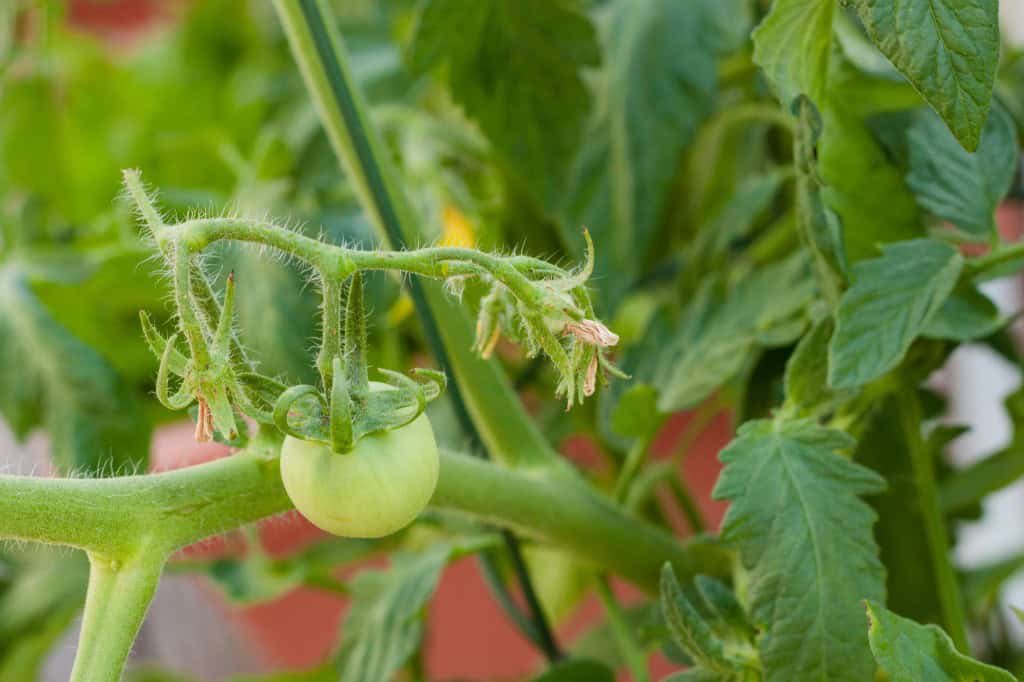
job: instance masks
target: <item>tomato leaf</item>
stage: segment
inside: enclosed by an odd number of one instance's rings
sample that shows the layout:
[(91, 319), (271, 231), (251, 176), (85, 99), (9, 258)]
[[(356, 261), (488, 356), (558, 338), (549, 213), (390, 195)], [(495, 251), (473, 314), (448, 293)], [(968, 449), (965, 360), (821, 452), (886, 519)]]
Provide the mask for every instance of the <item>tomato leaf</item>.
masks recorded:
[[(739, 673), (742, 668), (742, 662), (727, 654), (723, 642), (695, 605), (691, 603), (680, 586), (670, 565), (663, 566), (660, 589), (662, 615), (672, 635), (674, 642), (701, 668), (721, 674)], [(709, 610), (704, 603), (705, 610)]]
[(829, 389), (827, 381), (828, 362), (827, 357), (828, 344), (833, 332), (834, 325), (831, 317), (825, 317), (814, 324), (809, 332), (803, 336), (787, 362), (784, 379), (786, 399), (810, 414), (830, 404), (835, 397), (835, 392)]
[(921, 625), (911, 620), (898, 616), (873, 600), (868, 600), (866, 604), (870, 625), (869, 635), (871, 650), (879, 665), (892, 682), (916, 682), (923, 680), (938, 682), (1011, 682), (1016, 679), (1007, 671), (976, 661), (958, 652), (947, 634), (936, 625)]
[(939, 115), (966, 150), (973, 151), (978, 145), (990, 106), (1000, 47), (998, 0), (844, 0), (855, 8), (868, 34), (881, 51), (901, 71)]
[(824, 184), (820, 194), (824, 204), (838, 215), (842, 223), (845, 250), (850, 263), (875, 256), (878, 244), (925, 236), (917, 203), (904, 178), (905, 172), (873, 135), (870, 126), (873, 116), (881, 111), (903, 110), (920, 106), (920, 98), (908, 85), (864, 74), (847, 60), (834, 56), (827, 101), (822, 107), (822, 131), (818, 143), (818, 169)]
[(940, 309), (928, 323), (922, 333), (926, 337), (964, 342), (983, 338), (990, 335), (1007, 324), (1008, 318), (1004, 317), (994, 303), (975, 286), (968, 284), (957, 286), (945, 301)]
[(829, 349), (829, 385), (835, 388), (848, 388), (863, 384), (880, 376), (894, 367), (901, 361), (913, 341), (927, 326), (953, 290), (963, 265), (963, 259), (954, 247), (946, 243), (929, 239), (919, 239), (883, 246), (881, 257), (857, 263), (853, 268), (853, 284), (842, 296), (838, 310), (836, 328)]
[(27, 277), (14, 263), (0, 268), (0, 387), (0, 410), (18, 437), (24, 437), (32, 428), (43, 427), (51, 437), (51, 457), (62, 472), (96, 475), (134, 470), (146, 462), (148, 457), (149, 430), (135, 397), (116, 372), (97, 352), (68, 333), (41, 304), (29, 287)]
[[(814, 295), (814, 283), (810, 276), (806, 257), (799, 253), (787, 260), (764, 267), (749, 274), (723, 296), (707, 285), (689, 305), (670, 343), (663, 348), (658, 366), (651, 379), (660, 390), (658, 409), (665, 413), (694, 406), (710, 395), (715, 389), (735, 376), (741, 368), (756, 344), (773, 345), (764, 341), (788, 343), (796, 338), (778, 339), (772, 333), (780, 324), (800, 315)], [(795, 330), (797, 338), (802, 330), (802, 324)]]
[(805, 95), (819, 105), (823, 102), (828, 80), (830, 55), (832, 51), (833, 33), (832, 28), (835, 3), (831, 0), (775, 0), (769, 13), (752, 34), (754, 45), (754, 62), (763, 69), (784, 107), (788, 107), (800, 95)]
[(581, 69), (601, 62), (595, 29), (571, 0), (430, 0), (421, 14), (409, 58), (416, 70), (425, 71), (441, 62), (448, 63), (451, 93), (470, 118), (475, 120), (522, 180), (544, 200), (558, 184), (579, 141), (584, 118), (590, 106), (590, 96), (581, 78)]
[(994, 106), (987, 119), (976, 152), (970, 153), (964, 150), (932, 112), (922, 112), (908, 132), (910, 167), (907, 182), (914, 192), (921, 207), (956, 226), (965, 237), (974, 241), (987, 241), (996, 231), (994, 212), (1010, 188), (1018, 166), (1018, 149), (1014, 123), (1002, 107)]
[(738, 546), (742, 563), (750, 573), (748, 609), (752, 620), (765, 631), (757, 643), (767, 682), (813, 681), (858, 682), (871, 678), (874, 670), (863, 625), (862, 598), (883, 599), (884, 574), (871, 528), (876, 516), (860, 496), (882, 492), (886, 483), (874, 473), (835, 453), (853, 447), (854, 441), (844, 433), (819, 426), (811, 420), (781, 421), (753, 421), (742, 426), (736, 439), (719, 456), (725, 467), (713, 492), (715, 498), (731, 501), (722, 526), (723, 539)]
[(418, 648), (423, 634), (424, 607), (436, 588), (440, 576), (453, 551), (450, 545), (440, 544), (418, 554), (397, 554), (392, 556), (391, 566), (384, 571), (368, 570), (360, 573), (350, 582), (354, 601), (344, 624), (339, 680), (390, 680)]
[(602, 282), (601, 298), (607, 307), (616, 303), (640, 271), (656, 240), (659, 224), (685, 148), (692, 140), (701, 121), (711, 112), (717, 92), (716, 56), (729, 46), (729, 25), (722, 20), (723, 9), (735, 3), (711, 0), (681, 3), (670, 0), (636, 0), (614, 4), (605, 41), (605, 66), (597, 88), (599, 100), (566, 190), (563, 208), (566, 241), (583, 253), (579, 225), (587, 225), (597, 246), (596, 281)]
[(18, 551), (5, 551), (0, 554), (0, 680), (39, 680), (47, 655), (79, 614), (84, 599), (88, 577), (88, 564), (83, 553), (67, 554), (60, 550), (36, 546)]

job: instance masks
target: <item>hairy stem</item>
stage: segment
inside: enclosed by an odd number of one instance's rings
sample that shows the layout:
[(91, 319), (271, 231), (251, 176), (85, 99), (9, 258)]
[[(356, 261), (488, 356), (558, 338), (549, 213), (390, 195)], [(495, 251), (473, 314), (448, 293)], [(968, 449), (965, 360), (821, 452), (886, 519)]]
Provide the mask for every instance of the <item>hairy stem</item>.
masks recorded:
[[(352, 182), (361, 203), (382, 241), (396, 248), (416, 245), (424, 239), (418, 221), (398, 180), (399, 174), (366, 112), (362, 95), (353, 82), (342, 40), (326, 4), (315, 0), (288, 1), (275, 0), (275, 7), (321, 122), (348, 178)], [(490, 456), (503, 463), (556, 467), (562, 462), (520, 404), (500, 366), (493, 360), (481, 359), (469, 351), (474, 342), (474, 328), (464, 311), (451, 303), (437, 285), (410, 280), (409, 289), (435, 354), (454, 380), (448, 390), (473, 421), (468, 436), (478, 436)]]
[[(526, 275), (543, 273), (552, 276), (568, 277), (569, 273), (543, 261), (525, 256), (503, 257), (463, 247), (429, 247), (402, 251), (366, 250), (328, 244), (268, 222), (235, 218), (199, 218), (164, 227), (158, 239), (175, 239), (190, 253), (197, 253), (218, 241), (226, 240), (255, 243), (270, 246), (319, 269), (325, 280), (343, 280), (356, 270), (392, 270), (438, 279), (461, 275), (470, 276), (488, 274), (506, 286), (523, 302), (536, 307), (543, 305), (538, 290)], [(126, 176), (126, 183), (138, 181)]]
[[(166, 552), (292, 508), (281, 481), (278, 462), (266, 441), (258, 437), (250, 448), (223, 459), (167, 473), (99, 479), (54, 479), (0, 475), (0, 536), (80, 547), (95, 555), (128, 562), (144, 547), (162, 547)], [(565, 548), (581, 560), (605, 568), (647, 589), (656, 590), (661, 563), (670, 559), (680, 576), (729, 574), (731, 555), (717, 544), (681, 543), (668, 533), (624, 513), (584, 483), (557, 473), (511, 471), (469, 456), (442, 453), (440, 480), (431, 505), (522, 532), (526, 536)]]
[(317, 360), (317, 364), (321, 377), (326, 395), (330, 395), (333, 384), (333, 364), (335, 359), (343, 356), (341, 344), (342, 322), (342, 296), (343, 282), (325, 277), (321, 279), (322, 294), (321, 345)]
[[(398, 174), (366, 112), (362, 97), (352, 78), (343, 44), (327, 3), (314, 0), (288, 1), (275, 0), (275, 7), (308, 90), (333, 147), (382, 241), (398, 249), (419, 243), (424, 235), (398, 180)], [(413, 280), (406, 283), (434, 355), (441, 368), (455, 380), (450, 389), (451, 402), (474, 451), (504, 463), (552, 467), (562, 463), (520, 404), (506, 376), (494, 360), (479, 359), (470, 350), (474, 335), (473, 325), (462, 310), (452, 306), (438, 286)], [(535, 630), (543, 642), (549, 628), (542, 610), (530, 597), (533, 593), (530, 576), (523, 566), (519, 545), (512, 532), (502, 534), (530, 608)], [(557, 657), (557, 649), (544, 647), (549, 658)]]
[(128, 656), (156, 590), (167, 556), (160, 547), (152, 551), (144, 551), (129, 559), (112, 559), (90, 552), (90, 575), (78, 648), (70, 680), (74, 682), (115, 682), (120, 679)]

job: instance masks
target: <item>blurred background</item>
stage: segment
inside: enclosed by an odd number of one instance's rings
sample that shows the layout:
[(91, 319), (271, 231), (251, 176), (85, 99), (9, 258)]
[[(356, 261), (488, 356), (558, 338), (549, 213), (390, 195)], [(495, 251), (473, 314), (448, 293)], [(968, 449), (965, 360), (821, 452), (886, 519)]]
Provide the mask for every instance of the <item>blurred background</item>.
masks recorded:
[[(150, 425), (135, 448), (149, 450), (148, 464), (127, 460), (114, 465), (165, 470), (225, 455), (226, 446), (194, 444), (191, 424), (161, 410), (148, 396), (155, 367), (138, 330), (137, 311), (144, 308), (167, 320), (170, 310), (145, 248), (120, 248), (133, 223), (117, 197), (121, 168), (140, 167), (171, 213), (229, 207), (286, 218), (336, 241), (372, 245), (372, 231), (360, 214), (315, 119), (268, 2), (228, 0), (31, 3), (0, 0), (0, 87), (0, 217), (5, 229), (1, 250), (27, 242), (46, 254), (31, 274), (32, 290), (44, 309), (59, 309), (66, 335), (39, 351), (112, 369), (110, 375), (69, 378), (71, 395), (98, 380), (127, 403), (117, 422), (75, 413), (76, 406), (47, 403), (42, 416), (0, 426), (0, 450), (6, 471), (18, 473), (85, 472), (88, 437), (50, 429), (45, 414), (88, 419), (98, 443), (112, 433), (130, 441), (136, 422)], [(239, 558), (260, 551), (278, 562), (321, 546), (323, 537), (295, 514), (184, 551), (162, 584), (132, 657), (139, 680), (148, 666), (173, 669), (194, 679), (217, 681), (243, 674), (314, 667), (336, 646), (347, 601), (343, 595), (281, 575), (252, 575)], [(513, 243), (540, 254), (563, 252), (558, 237), (526, 197), (528, 190), (492, 170), (487, 143), (426, 80), (411, 72), (402, 53), (413, 27), (414, 0), (335, 2), (360, 81), (415, 190), (414, 198), (435, 240), (490, 248)], [(68, 551), (4, 548), (0, 555), (0, 679), (38, 668), (40, 680), (66, 680), (70, 671), (86, 571), (84, 560)], [(537, 668), (540, 657), (507, 621), (470, 558), (450, 566), (429, 609), (425, 668), (432, 679), (519, 680)], [(216, 256), (240, 281), (240, 327), (270, 373), (310, 381), (316, 303), (288, 265), (226, 248)], [(1021, 386), (1020, 370), (984, 346), (965, 346), (934, 382), (955, 396), (949, 420), (972, 429), (952, 445), (955, 464), (961, 467), (1009, 445), (1012, 432), (1002, 401)], [(713, 398), (705, 406), (672, 417), (653, 450), (661, 457), (690, 446), (679, 470), (706, 525), (715, 528), (724, 509), (709, 496), (719, 468), (714, 456), (731, 435), (732, 418)], [(963, 522), (957, 559), (965, 567), (989, 565), (1024, 553), (1024, 481), (989, 497), (982, 520)], [(603, 614), (593, 595), (566, 594), (572, 568), (560, 555), (535, 550), (529, 558), (564, 639), (599, 657), (611, 645), (591, 628)], [(380, 276), (368, 282), (375, 364), (397, 368), (423, 362), (422, 340), (409, 303), (395, 282)], [(583, 425), (534, 390), (523, 397), (568, 458), (600, 475), (602, 453)], [(986, 292), (1008, 313), (1024, 308), (1024, 286), (1018, 278), (992, 282)], [(1024, 46), (1024, 3), (1003, 0), (1006, 33)], [(1000, 212), (1001, 229), (1008, 238), (1024, 234), (1024, 209), (1011, 201)], [(1024, 575), (1006, 582), (1002, 603), (1024, 605)], [(682, 536), (694, 530), (683, 510), (665, 504), (668, 521)], [(442, 402), (431, 416), (443, 439), (453, 419)], [(505, 359), (520, 377), (533, 370), (511, 352)], [(673, 667), (658, 659), (654, 669), (662, 674)], [(610, 276), (600, 284), (617, 297)], [(625, 601), (636, 596), (618, 584)]]

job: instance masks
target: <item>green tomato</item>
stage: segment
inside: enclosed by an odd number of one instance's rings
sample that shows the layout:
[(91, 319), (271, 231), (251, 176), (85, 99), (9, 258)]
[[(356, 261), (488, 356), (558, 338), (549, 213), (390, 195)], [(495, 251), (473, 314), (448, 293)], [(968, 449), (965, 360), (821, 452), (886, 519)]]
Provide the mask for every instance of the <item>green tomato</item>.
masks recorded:
[[(337, 536), (371, 538), (389, 535), (407, 526), (427, 505), (435, 489), (439, 472), (439, 456), (431, 425), (424, 413), (412, 422), (398, 429), (367, 436), (358, 441), (352, 451), (342, 454), (333, 453), (328, 446), (286, 436), (281, 452), (280, 465), (285, 489), (298, 511), (316, 526)], [(388, 385), (371, 382), (371, 390), (391, 390)]]

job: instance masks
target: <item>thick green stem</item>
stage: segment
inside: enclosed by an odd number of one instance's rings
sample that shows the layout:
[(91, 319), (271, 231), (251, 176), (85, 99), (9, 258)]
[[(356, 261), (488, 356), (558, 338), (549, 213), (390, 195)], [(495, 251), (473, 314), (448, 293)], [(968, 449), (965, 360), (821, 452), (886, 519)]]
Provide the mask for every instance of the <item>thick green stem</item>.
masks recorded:
[(971, 653), (966, 628), (966, 621), (957, 577), (950, 559), (950, 548), (948, 542), (948, 532), (939, 499), (932, 456), (921, 436), (922, 413), (916, 390), (912, 382), (901, 388), (899, 401), (901, 425), (907, 440), (929, 553), (937, 584), (945, 628), (960, 651), (966, 654)]
[[(126, 561), (137, 555), (143, 543), (168, 551), (287, 510), (292, 506), (281, 483), (278, 460), (265, 450), (266, 443), (258, 442), (249, 449), (220, 460), (167, 473), (100, 479), (55, 479), (0, 475), (0, 537), (48, 542), (82, 548), (95, 555)], [(432, 505), (521, 532), (526, 536), (564, 548), (581, 559), (651, 590), (657, 589), (660, 566), (670, 559), (680, 577), (701, 574), (728, 576), (731, 555), (719, 546), (697, 542), (683, 543), (668, 533), (628, 515), (579, 480), (556, 473), (511, 471), (471, 457), (446, 453), (441, 458), (441, 475)]]
[(514, 528), (524, 536), (561, 547), (584, 561), (626, 578), (643, 588), (653, 591), (657, 589), (661, 565), (667, 560), (672, 562), (678, 574), (690, 578), (699, 573), (722, 576), (730, 574), (730, 553), (718, 546), (697, 541), (683, 542), (662, 530), (627, 515), (584, 483), (572, 477), (505, 470), (469, 457), (448, 454), (442, 457), (441, 478), (432, 504), (445, 509), (464, 512), (502, 526)]
[(97, 554), (90, 554), (90, 577), (77, 653), (70, 680), (74, 682), (116, 682), (120, 679), (128, 656), (156, 590), (167, 555), (159, 548), (151, 552), (144, 551), (127, 560), (107, 558)]
[(157, 537), (168, 551), (291, 508), (291, 503), (281, 483), (278, 462), (267, 443), (257, 442), (247, 450), (222, 460), (165, 473), (100, 479), (62, 479), (0, 475), (0, 537), (38, 541), (75, 547), (103, 556), (125, 559), (137, 553), (141, 538)]

